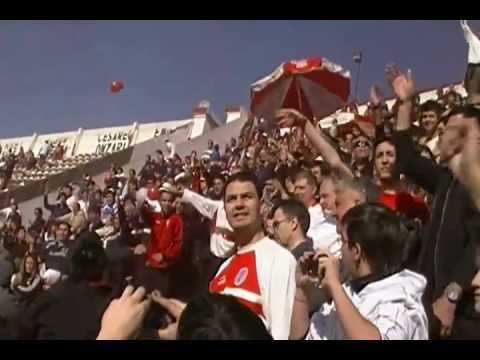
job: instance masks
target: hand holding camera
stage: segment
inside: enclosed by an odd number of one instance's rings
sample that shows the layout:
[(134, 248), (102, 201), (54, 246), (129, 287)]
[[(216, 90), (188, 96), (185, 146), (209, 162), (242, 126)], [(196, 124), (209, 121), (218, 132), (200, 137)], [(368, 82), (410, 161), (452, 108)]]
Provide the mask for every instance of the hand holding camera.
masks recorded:
[(316, 286), (330, 290), (334, 286), (341, 285), (339, 269), (339, 260), (329, 252), (325, 250), (320, 250), (315, 253), (311, 252), (306, 252), (300, 259), (300, 270), (303, 276), (302, 277), (301, 282), (309, 281)]

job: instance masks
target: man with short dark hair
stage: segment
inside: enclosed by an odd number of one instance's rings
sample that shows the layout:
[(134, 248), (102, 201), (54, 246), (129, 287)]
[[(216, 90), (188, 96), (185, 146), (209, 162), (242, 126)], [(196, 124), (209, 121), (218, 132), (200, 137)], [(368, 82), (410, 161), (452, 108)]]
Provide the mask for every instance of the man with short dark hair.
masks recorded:
[(406, 176), (430, 193), (436, 195), (431, 214), (432, 221), (427, 229), (420, 253), (419, 269), (426, 277), (428, 283), (424, 298), (426, 309), (429, 315), (432, 337), (450, 337), (454, 339), (478, 339), (480, 332), (480, 318), (475, 311), (474, 299), (471, 284), (477, 270), (475, 262), (475, 241), (480, 237), (479, 230), (478, 212), (467, 189), (459, 181), (459, 165), (465, 141), (465, 125), (472, 121), (480, 122), (480, 111), (471, 106), (454, 108), (449, 115), (445, 130), (439, 141), (439, 159), (443, 166), (423, 157), (416, 151), (411, 136), (411, 122), (412, 98), (415, 91), (415, 85), (410, 72), (403, 73), (395, 66), (388, 66), (387, 77), (401, 103), (398, 110), (397, 124), (393, 139), (395, 144), (398, 160)]
[[(350, 209), (343, 218), (340, 229), (342, 240), (342, 261), (351, 277), (349, 282), (341, 284), (338, 259), (326, 251), (319, 251), (313, 258), (314, 264), (313, 269), (303, 272), (297, 276), (296, 306), (292, 323), (292, 339), (306, 338), (310, 340), (396, 340), (428, 340), (428, 322), (421, 300), (426, 284), (425, 278), (419, 274), (402, 268), (402, 251), (404, 234), (399, 218), (392, 212), (382, 205), (363, 204)], [(330, 295), (333, 303), (325, 303), (309, 320), (308, 313), (311, 296), (309, 289), (310, 280), (312, 276), (317, 278), (316, 282)], [(300, 263), (307, 264), (307, 258), (303, 258)]]
[(220, 200), (222, 199), (225, 185), (225, 178), (221, 175), (214, 175), (212, 179), (213, 186), (212, 187), (212, 196), (213, 200)]
[(48, 187), (45, 191), (44, 196), (44, 208), (50, 211), (51, 213), (51, 217), (55, 219), (55, 218), (59, 218), (71, 212), (70, 208), (68, 206), (66, 201), (67, 199), (66, 195), (62, 192), (59, 193), (58, 198), (58, 202), (55, 204), (50, 204), (48, 200)]
[(42, 265), (40, 274), (47, 286), (53, 285), (65, 278), (70, 274), (70, 252), (74, 242), (69, 240), (70, 236), (70, 225), (66, 222), (60, 222), (57, 227), (57, 231), (54, 235), (56, 239), (44, 242), (40, 255), (40, 257), (43, 263)]
[(327, 175), (327, 168), (323, 161), (315, 161), (310, 168), (310, 170), (312, 174), (315, 178), (319, 187), (321, 185), (324, 176)]
[(313, 241), (306, 236), (310, 223), (310, 217), (308, 211), (303, 204), (297, 200), (290, 199), (288, 200), (281, 200), (273, 209), (273, 229), (275, 240), (288, 249), (294, 256), (297, 260), (307, 251), (313, 251)]
[(43, 211), (41, 207), (38, 207), (34, 209), (34, 220), (30, 225), (28, 231), (34, 231), (36, 234), (41, 235), (46, 228), (46, 222), (43, 218)]
[(428, 100), (420, 106), (420, 126), (422, 133), (422, 135), (419, 140), (419, 144), (425, 145), (431, 150), (435, 158), (437, 158), (439, 154), (439, 149), (438, 145), (439, 139), (438, 129), (437, 129), (440, 117), (442, 113), (442, 109), (441, 105), (436, 102), (432, 100)]
[(104, 203), (101, 209), (101, 218), (104, 223), (107, 217), (112, 217), (118, 214), (118, 205), (116, 202), (115, 195), (116, 197), (116, 191), (112, 188), (107, 188), (104, 193)]
[(230, 177), (226, 183), (224, 199), (226, 214), (229, 222), (234, 231), (235, 254), (225, 261), (210, 284), (210, 292), (233, 296), (265, 321), (267, 328), (275, 339), (287, 339), (290, 331), (290, 323), (293, 307), (295, 287), (295, 273), (296, 261), (292, 254), (272, 240), (266, 237), (262, 229), (262, 220), (260, 214), (260, 191), (255, 176), (248, 172), (240, 172)]
[(176, 214), (173, 205), (176, 195), (176, 190), (170, 184), (163, 184), (158, 193), (154, 191), (149, 200), (149, 208), (145, 216), (151, 228), (151, 237), (146, 250), (146, 257), (145, 272), (141, 281), (148, 291), (159, 289), (164, 296), (170, 296), (172, 267), (180, 258), (183, 242), (183, 222), (180, 216)]
[(40, 294), (31, 307), (29, 314), (32, 333), (31, 339), (94, 339), (99, 332), (102, 315), (114, 295), (111, 287), (104, 284), (103, 275), (107, 265), (107, 258), (99, 238), (95, 233), (85, 232), (79, 237), (78, 241), (71, 251), (72, 272), (70, 278)]

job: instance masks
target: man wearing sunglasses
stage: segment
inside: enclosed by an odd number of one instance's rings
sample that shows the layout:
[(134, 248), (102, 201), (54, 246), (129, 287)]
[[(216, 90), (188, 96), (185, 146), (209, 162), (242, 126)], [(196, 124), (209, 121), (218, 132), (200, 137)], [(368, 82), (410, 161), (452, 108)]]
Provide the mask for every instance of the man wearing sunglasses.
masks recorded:
[(373, 173), (373, 168), (370, 160), (371, 154), (371, 143), (367, 137), (363, 135), (359, 135), (352, 140), (352, 167), (354, 175), (357, 179), (364, 177), (371, 177)]

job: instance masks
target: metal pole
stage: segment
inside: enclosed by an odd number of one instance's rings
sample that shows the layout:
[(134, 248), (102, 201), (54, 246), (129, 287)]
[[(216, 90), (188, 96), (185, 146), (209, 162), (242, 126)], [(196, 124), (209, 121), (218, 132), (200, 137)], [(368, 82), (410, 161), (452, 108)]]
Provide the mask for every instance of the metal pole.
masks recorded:
[(357, 64), (357, 73), (355, 85), (355, 101), (359, 102), (358, 101), (358, 88), (360, 76), (361, 65), (361, 61), (358, 61)]

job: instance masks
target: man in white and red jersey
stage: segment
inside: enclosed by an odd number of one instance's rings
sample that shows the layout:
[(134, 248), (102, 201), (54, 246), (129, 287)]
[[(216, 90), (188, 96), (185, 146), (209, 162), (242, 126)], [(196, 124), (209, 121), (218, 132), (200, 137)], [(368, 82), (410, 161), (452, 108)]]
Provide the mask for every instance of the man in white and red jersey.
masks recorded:
[(292, 253), (264, 235), (260, 213), (260, 192), (257, 187), (257, 180), (253, 174), (246, 172), (241, 172), (229, 177), (225, 189), (224, 201), (226, 216), (234, 232), (233, 238), (235, 243), (234, 254), (224, 262), (210, 284), (209, 290), (213, 293), (219, 293), (233, 296), (264, 320), (267, 327), (274, 339), (288, 339), (295, 292), (295, 274), (296, 262)]

